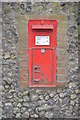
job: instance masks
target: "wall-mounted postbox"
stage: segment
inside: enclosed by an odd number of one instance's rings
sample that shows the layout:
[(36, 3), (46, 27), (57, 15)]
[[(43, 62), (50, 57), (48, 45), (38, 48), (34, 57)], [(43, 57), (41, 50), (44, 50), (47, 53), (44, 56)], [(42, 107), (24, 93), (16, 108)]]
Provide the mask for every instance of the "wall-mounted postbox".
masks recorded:
[(57, 37), (57, 20), (29, 20), (28, 23), (28, 32), (29, 36), (28, 41), (28, 45), (29, 61), (29, 86), (32, 87), (55, 87), (56, 85), (56, 45), (57, 39), (56, 41)]

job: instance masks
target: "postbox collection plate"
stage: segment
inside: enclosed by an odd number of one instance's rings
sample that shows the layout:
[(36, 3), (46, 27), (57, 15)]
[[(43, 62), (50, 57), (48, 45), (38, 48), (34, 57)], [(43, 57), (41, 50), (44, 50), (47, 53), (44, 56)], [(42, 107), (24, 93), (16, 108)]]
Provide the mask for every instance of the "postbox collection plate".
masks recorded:
[[(57, 32), (57, 20), (29, 20), (28, 23), (28, 36), (29, 34), (28, 41), (28, 45), (29, 61), (28, 59), (29, 63), (29, 87), (55, 87), (56, 85), (56, 46), (57, 42), (56, 44)], [(45, 25), (41, 24), (44, 23)], [(42, 22), (43, 21), (45, 22)]]
[(35, 36), (35, 45), (50, 45), (50, 37), (48, 36)]

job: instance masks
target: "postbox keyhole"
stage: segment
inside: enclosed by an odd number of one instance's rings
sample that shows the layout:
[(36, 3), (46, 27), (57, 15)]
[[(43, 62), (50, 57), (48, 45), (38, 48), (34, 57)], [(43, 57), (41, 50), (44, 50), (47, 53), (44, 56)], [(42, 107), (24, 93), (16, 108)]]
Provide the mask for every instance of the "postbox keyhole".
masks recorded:
[(37, 71), (37, 67), (35, 67), (35, 71)]
[(38, 66), (34, 66), (34, 71), (36, 72), (40, 72), (40, 66), (36, 65)]

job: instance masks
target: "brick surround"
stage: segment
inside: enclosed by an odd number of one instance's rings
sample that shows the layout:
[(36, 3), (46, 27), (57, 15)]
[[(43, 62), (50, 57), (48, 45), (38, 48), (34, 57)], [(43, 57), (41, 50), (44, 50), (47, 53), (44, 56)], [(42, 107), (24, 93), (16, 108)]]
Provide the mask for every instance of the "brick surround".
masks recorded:
[(19, 40), (17, 49), (18, 53), (19, 63), (19, 72), (20, 70), (19, 75), (20, 85), (23, 86), (28, 87), (29, 80), (28, 73), (28, 27), (27, 22), (28, 24), (28, 19), (54, 19), (54, 20), (57, 19), (57, 26), (58, 24), (57, 31), (57, 77), (56, 75), (57, 81), (56, 79), (57, 83), (57, 87), (63, 87), (65, 86), (66, 78), (66, 61), (67, 63), (66, 58), (67, 56), (66, 51), (67, 45), (66, 38), (67, 22), (67, 15), (61, 14), (63, 15), (57, 15), (43, 16), (45, 17), (41, 16), (27, 15), (29, 14), (23, 16), (19, 16), (18, 19), (18, 28)]

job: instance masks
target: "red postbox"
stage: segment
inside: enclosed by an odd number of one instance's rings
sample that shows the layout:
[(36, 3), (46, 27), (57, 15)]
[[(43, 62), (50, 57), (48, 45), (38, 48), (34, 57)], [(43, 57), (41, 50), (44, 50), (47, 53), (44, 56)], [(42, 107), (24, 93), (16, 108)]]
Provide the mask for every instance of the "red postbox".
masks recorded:
[(28, 46), (29, 62), (29, 87), (55, 87), (56, 85), (56, 53), (57, 37), (57, 20), (29, 20), (28, 23)]

